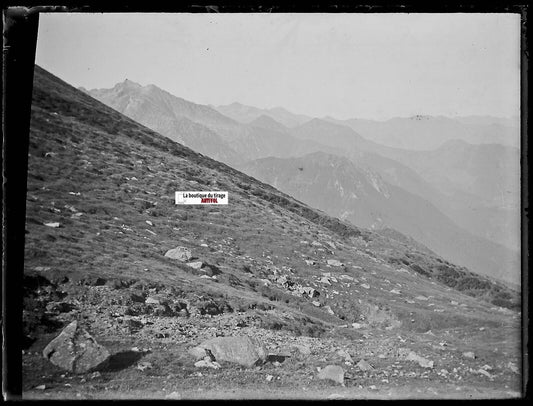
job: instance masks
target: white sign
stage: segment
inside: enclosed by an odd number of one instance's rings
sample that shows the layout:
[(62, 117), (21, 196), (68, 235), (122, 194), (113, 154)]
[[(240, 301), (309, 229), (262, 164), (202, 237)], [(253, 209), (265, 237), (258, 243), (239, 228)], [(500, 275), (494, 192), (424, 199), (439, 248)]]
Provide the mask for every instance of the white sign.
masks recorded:
[(209, 192), (191, 191), (176, 191), (175, 194), (175, 198), (176, 204), (228, 204), (228, 192), (226, 191)]

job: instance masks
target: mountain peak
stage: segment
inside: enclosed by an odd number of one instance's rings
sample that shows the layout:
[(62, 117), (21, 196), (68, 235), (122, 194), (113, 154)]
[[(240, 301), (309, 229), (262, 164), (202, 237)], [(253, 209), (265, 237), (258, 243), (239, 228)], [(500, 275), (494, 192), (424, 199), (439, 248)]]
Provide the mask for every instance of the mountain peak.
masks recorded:
[(138, 83), (126, 78), (123, 82), (120, 82), (115, 85), (115, 88), (132, 88), (130, 89), (137, 88), (141, 88), (142, 86)]

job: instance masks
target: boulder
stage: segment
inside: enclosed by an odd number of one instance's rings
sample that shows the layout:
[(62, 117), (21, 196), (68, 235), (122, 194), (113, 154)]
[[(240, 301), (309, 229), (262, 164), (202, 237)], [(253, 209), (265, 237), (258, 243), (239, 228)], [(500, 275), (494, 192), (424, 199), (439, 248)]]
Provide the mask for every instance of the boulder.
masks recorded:
[(346, 351), (341, 349), (337, 351), (337, 355), (338, 355), (343, 358), (346, 362), (350, 362), (353, 363), (353, 360), (349, 353)]
[(340, 261), (333, 259), (328, 259), (327, 262), (328, 265), (338, 267), (343, 266), (343, 265)]
[(328, 365), (320, 370), (318, 374), (318, 379), (327, 380), (331, 380), (340, 384), (344, 386), (344, 371), (342, 367), (334, 365)]
[(321, 278), (318, 282), (329, 285), (331, 285), (329, 278), (324, 276), (324, 277)]
[(183, 262), (188, 261), (192, 256), (191, 250), (185, 247), (180, 246), (173, 249), (169, 250), (165, 253), (165, 256), (174, 259), (176, 259)]
[(187, 263), (187, 267), (188, 266), (196, 270), (199, 270), (204, 265), (203, 262), (199, 261), (197, 261), (193, 262)]
[(218, 369), (222, 366), (216, 362), (213, 362), (208, 359), (205, 359), (198, 361), (193, 365), (198, 368), (209, 368)]
[(207, 354), (205, 349), (200, 347), (194, 347), (188, 350), (188, 354), (192, 356), (195, 360), (200, 360), (205, 358)]
[(462, 356), (463, 355), (466, 358), (471, 359), (475, 359), (476, 357), (474, 353), (472, 352), (463, 352)]
[(424, 368), (433, 368), (434, 363), (432, 363), (434, 362), (426, 359), (427, 358), (422, 357), (411, 351), (407, 356), (405, 360), (418, 362), (419, 365)]
[(109, 360), (110, 354), (108, 350), (97, 342), (87, 331), (77, 325), (77, 321), (73, 321), (54, 339), (47, 345), (43, 351), (43, 356), (55, 365), (61, 368), (74, 373), (84, 373), (104, 367)]
[[(249, 367), (259, 364), (265, 361), (267, 356), (266, 348), (261, 343), (254, 339), (247, 336), (234, 336), (230, 337), (218, 337), (205, 341), (196, 348), (209, 350), (217, 362), (226, 361)], [(200, 350), (193, 350), (198, 354)]]
[(369, 371), (374, 369), (368, 362), (363, 359), (362, 359), (355, 365), (362, 371)]
[(296, 344), (292, 346), (301, 354), (304, 355), (310, 355), (311, 353), (311, 349), (309, 346), (301, 344)]

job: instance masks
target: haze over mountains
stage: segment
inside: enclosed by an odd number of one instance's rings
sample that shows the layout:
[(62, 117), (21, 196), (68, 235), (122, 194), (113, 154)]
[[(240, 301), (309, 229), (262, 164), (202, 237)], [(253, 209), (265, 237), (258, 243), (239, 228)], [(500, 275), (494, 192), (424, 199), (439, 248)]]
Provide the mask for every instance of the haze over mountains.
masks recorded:
[[(148, 127), (201, 153), (244, 171), (270, 184), (276, 182), (280, 189), (329, 214), (345, 218), (358, 226), (380, 228), (392, 227), (414, 238), (440, 254), (479, 273), (518, 283), (519, 279), (519, 156), (517, 130), (510, 120), (486, 117), (451, 118), (418, 116), (411, 118), (397, 118), (386, 121), (321, 119), (294, 114), (282, 108), (261, 109), (236, 103), (215, 108), (186, 101), (152, 85), (143, 86), (127, 80), (110, 89), (94, 89), (87, 93), (118, 111)], [(388, 196), (373, 191), (378, 178), (393, 193)], [(317, 196), (327, 189), (327, 196)], [(300, 171), (300, 167), (313, 169)], [(350, 197), (353, 192), (358, 198)]]

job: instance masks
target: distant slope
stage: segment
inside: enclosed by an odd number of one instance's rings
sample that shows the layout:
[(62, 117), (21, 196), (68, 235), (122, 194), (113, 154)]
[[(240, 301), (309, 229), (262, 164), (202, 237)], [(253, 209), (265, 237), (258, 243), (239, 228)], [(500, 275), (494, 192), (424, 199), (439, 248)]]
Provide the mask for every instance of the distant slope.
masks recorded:
[(430, 201), (462, 228), (471, 229), (473, 234), (490, 240), (516, 250), (519, 246), (518, 228), (519, 176), (519, 149), (495, 144), (472, 145), (460, 140), (448, 141), (438, 149), (425, 151), (417, 151), (388, 147), (368, 140), (348, 127), (317, 118), (291, 130), (291, 135), (324, 144), (357, 162), (362, 161), (378, 172), (392, 184), (397, 185)]
[(258, 127), (283, 133), (288, 133), (288, 128), (283, 125), (275, 120), (271, 117), (266, 115), (261, 115), (249, 123), (252, 126)]
[(520, 134), (517, 120), (509, 120), (487, 117), (477, 117), (453, 118), (438, 116), (414, 116), (407, 118), (394, 118), (384, 121), (378, 121), (358, 119), (338, 120), (330, 118), (325, 119), (330, 121), (348, 126), (368, 139), (390, 147), (414, 150), (427, 150), (437, 148), (449, 140), (458, 139), (474, 144), (480, 144), (497, 143), (509, 146), (518, 147)]
[(285, 109), (279, 107), (268, 109), (261, 109), (256, 107), (244, 105), (236, 102), (228, 105), (213, 106), (217, 111), (242, 123), (249, 123), (262, 116), (268, 116), (285, 126), (291, 128), (302, 124), (312, 119), (313, 118), (305, 115), (291, 113)]
[(205, 125), (195, 122), (199, 120), (203, 123), (227, 125), (233, 123), (230, 119), (205, 106), (195, 104), (171, 95), (153, 85), (143, 86), (128, 80), (126, 80), (110, 89), (93, 89), (87, 93), (120, 112), (146, 126), (201, 153), (227, 163), (239, 162), (240, 158), (238, 154), (227, 145), (218, 134)]
[(271, 156), (294, 156), (316, 151), (325, 147), (303, 142), (291, 136), (286, 127), (265, 115), (259, 116), (249, 124), (244, 124), (234, 121), (208, 106), (196, 104), (177, 97), (153, 85), (143, 86), (127, 80), (109, 89), (93, 89), (87, 93), (109, 106), (148, 127), (203, 154), (233, 166), (238, 166), (247, 160)]
[(320, 153), (317, 153), (294, 159), (282, 159), (268, 158), (249, 163), (245, 169), (247, 173), (283, 191), (312, 206), (359, 226), (374, 229), (391, 227), (421, 242), (443, 256), (468, 267), (476, 272), (516, 283), (520, 276), (519, 259), (518, 254), (474, 235), (456, 225), (429, 202), (400, 188), (387, 183), (376, 173), (358, 167), (346, 158)]

